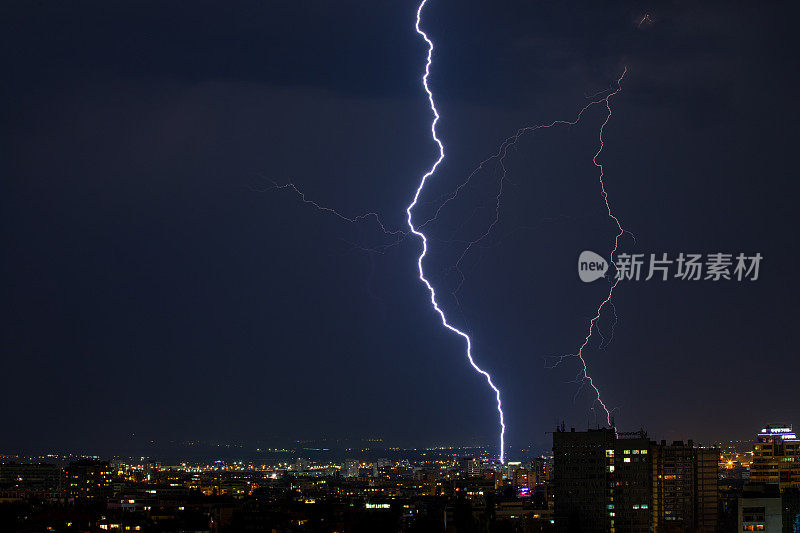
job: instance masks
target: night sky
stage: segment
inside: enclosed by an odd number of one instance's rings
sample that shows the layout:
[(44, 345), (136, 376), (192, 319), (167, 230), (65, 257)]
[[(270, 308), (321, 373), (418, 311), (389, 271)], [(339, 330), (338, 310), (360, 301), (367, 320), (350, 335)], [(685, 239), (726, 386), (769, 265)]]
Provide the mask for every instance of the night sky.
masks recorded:
[[(302, 203), (291, 191), (271, 189), (272, 183), (294, 183), (314, 200), (351, 216), (375, 210), (390, 228), (404, 228), (405, 208), (436, 153), (429, 136), (431, 115), (420, 82), (426, 47), (413, 28), (416, 3), (404, 1), (69, 2), (12, 0), (0, 6), (0, 213), (2, 217), (0, 449), (115, 450), (135, 442), (197, 439), (281, 443), (303, 438), (380, 437), (395, 444), (495, 443), (497, 421), (492, 393), (467, 364), (460, 339), (442, 328), (414, 271), (420, 243), (410, 237), (394, 247), (370, 220), (353, 225)], [(622, 431), (644, 428), (655, 438), (709, 440), (750, 437), (767, 422), (800, 423), (797, 209), (798, 88), (796, 6), (787, 3), (429, 1), (422, 24), (436, 43), (432, 76), (447, 154), (415, 213), (420, 221), (516, 128), (575, 116), (590, 94), (605, 89), (629, 67), (604, 136), (606, 185), (615, 213), (636, 238), (621, 242), (630, 253), (761, 253), (764, 257), (758, 281), (645, 281), (621, 283), (614, 297), (619, 318), (613, 341), (602, 351), (595, 335), (586, 354), (589, 370)], [(459, 307), (447, 291), (456, 285), (451, 267), (467, 240), (492, 220), (497, 175), (489, 167), (430, 228), (431, 250), (426, 266), (454, 323), (473, 334), (477, 362), (492, 373), (503, 391), (510, 445), (550, 446), (549, 430), (562, 420), (582, 430), (602, 420), (586, 391), (577, 396), (575, 360), (547, 370), (546, 357), (575, 352), (608, 285), (581, 283), (575, 269), (582, 249), (609, 255), (616, 229), (604, 211), (593, 157), (604, 112), (596, 106), (577, 125), (526, 135), (509, 155), (500, 225), (466, 260)], [(636, 25), (646, 12), (653, 23)]]

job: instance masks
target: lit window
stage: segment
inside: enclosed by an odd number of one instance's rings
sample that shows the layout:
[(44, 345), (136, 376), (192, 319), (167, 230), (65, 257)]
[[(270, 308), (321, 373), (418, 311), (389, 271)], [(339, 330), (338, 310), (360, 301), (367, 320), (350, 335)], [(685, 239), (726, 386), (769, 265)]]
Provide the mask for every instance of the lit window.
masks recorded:
[(648, 509), (648, 504), (641, 504), (641, 509)]
[(644, 449), (645, 450), (641, 450), (640, 453), (643, 454), (647, 454), (648, 452), (648, 450)]
[(634, 505), (631, 507), (635, 510), (637, 510), (641, 507), (638, 505)]
[(635, 454), (639, 454), (640, 451), (638, 450), (633, 450), (633, 452), (631, 453)]
[(629, 457), (625, 457), (624, 460), (625, 463), (629, 463), (631, 462), (631, 458)]
[(614, 455), (614, 450), (606, 450), (606, 457), (613, 457)]
[(614, 465), (610, 465), (607, 467), (607, 471), (610, 472), (614, 472), (615, 468), (615, 466)]

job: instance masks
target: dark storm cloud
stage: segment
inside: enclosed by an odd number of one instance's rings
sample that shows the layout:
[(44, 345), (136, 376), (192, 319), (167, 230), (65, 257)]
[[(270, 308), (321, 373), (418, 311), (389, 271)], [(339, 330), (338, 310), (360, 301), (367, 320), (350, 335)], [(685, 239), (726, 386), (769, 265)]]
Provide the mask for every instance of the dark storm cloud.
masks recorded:
[(420, 47), (402, 19), (412, 20), (406, 6), (400, 2), (363, 3), (359, 2), (240, 2), (233, 6), (215, 2), (142, 2), (116, 3), (86, 1), (67, 4), (52, 2), (9, 2), (3, 8), (4, 67), (25, 74), (30, 81), (89, 76), (102, 79), (162, 79), (191, 82), (213, 79), (269, 83), (283, 85), (314, 85), (358, 94), (408, 92), (416, 86), (410, 72), (397, 67), (410, 48)]

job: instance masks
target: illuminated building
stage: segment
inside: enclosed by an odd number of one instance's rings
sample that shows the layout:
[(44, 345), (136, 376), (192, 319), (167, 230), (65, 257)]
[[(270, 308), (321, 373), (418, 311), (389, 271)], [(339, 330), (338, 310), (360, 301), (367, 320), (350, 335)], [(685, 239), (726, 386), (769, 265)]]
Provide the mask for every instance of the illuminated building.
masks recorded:
[(508, 461), (505, 466), (505, 475), (506, 479), (512, 480), (514, 479), (514, 475), (517, 470), (522, 467), (521, 462), (517, 461)]
[(353, 459), (346, 459), (341, 471), (343, 477), (358, 477), (361, 464), (360, 461)]
[(531, 481), (532, 475), (527, 469), (519, 468), (514, 472), (513, 483), (515, 487), (525, 487), (530, 489), (531, 485)]
[(53, 497), (58, 495), (62, 488), (62, 471), (58, 466), (49, 464), (13, 463), (0, 464), (0, 489), (11, 490), (19, 490), (45, 497)]
[(553, 450), (554, 458), (553, 473), (554, 517), (556, 531), (607, 532), (650, 532), (651, 479), (652, 471), (649, 452), (650, 442), (645, 432), (617, 434), (614, 429), (597, 429), (584, 432), (565, 431), (563, 424), (553, 434)]
[(683, 441), (677, 441), (668, 446), (664, 440), (659, 444), (651, 443), (652, 477), (652, 524), (654, 532), (669, 532), (696, 531), (711, 532), (717, 530), (718, 501), (718, 472), (719, 452), (717, 448), (695, 447), (690, 439), (685, 445)]
[(301, 457), (299, 457), (293, 465), (293, 469), (298, 472), (303, 472), (308, 471), (310, 464), (308, 460)]
[(112, 493), (112, 469), (108, 461), (84, 460), (69, 463), (66, 473), (67, 487), (70, 496), (77, 497), (93, 498), (110, 496)]
[(531, 468), (530, 466), (532, 488), (541, 487), (551, 480), (552, 462), (544, 457), (540, 457), (538, 458), (534, 458), (531, 462)]
[(459, 466), (461, 471), (465, 476), (470, 477), (476, 477), (480, 476), (480, 465), (476, 459), (472, 457), (467, 457), (459, 460)]
[(800, 440), (792, 430), (792, 426), (787, 424), (769, 424), (759, 432), (753, 447), (754, 452), (750, 475), (750, 480), (754, 483), (767, 483), (777, 485), (782, 492), (787, 487), (800, 488)]
[(379, 458), (374, 461), (372, 474), (374, 478), (375, 477), (388, 476), (391, 471), (392, 467), (392, 463), (386, 458)]

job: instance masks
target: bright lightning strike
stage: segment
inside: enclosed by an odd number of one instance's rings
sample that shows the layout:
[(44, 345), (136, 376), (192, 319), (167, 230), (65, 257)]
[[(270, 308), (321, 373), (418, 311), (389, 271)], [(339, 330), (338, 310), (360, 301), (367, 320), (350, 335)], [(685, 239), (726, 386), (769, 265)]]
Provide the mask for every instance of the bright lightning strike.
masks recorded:
[[(429, 292), (431, 305), (440, 318), (443, 326), (464, 339), (468, 362), (476, 372), (483, 376), (495, 395), (500, 427), (499, 442), (500, 447), (499, 462), (505, 463), (505, 423), (500, 390), (494, 383), (490, 374), (475, 363), (472, 352), (472, 341), (468, 334), (449, 323), (445, 314), (438, 302), (436, 291), (425, 275), (423, 263), (428, 251), (428, 239), (422, 231), (428, 224), (438, 219), (439, 214), (451, 201), (455, 200), (476, 174), (490, 162), (496, 160), (501, 170), (495, 201), (495, 216), (484, 232), (473, 240), (469, 241), (453, 267), (460, 274), (460, 281), (453, 294), (458, 303), (457, 293), (464, 281), (461, 263), (473, 247), (477, 246), (491, 234), (500, 221), (501, 205), (507, 173), (505, 161), (510, 149), (526, 134), (561, 126), (573, 126), (579, 123), (587, 110), (596, 105), (603, 104), (607, 112), (599, 132), (599, 146), (592, 159), (594, 165), (598, 168), (601, 193), (609, 217), (614, 221), (618, 230), (610, 256), (611, 263), (616, 267), (613, 255), (617, 253), (620, 238), (627, 232), (612, 211), (605, 186), (603, 165), (598, 160), (604, 148), (604, 130), (612, 115), (610, 100), (622, 90), (622, 82), (627, 72), (627, 66), (616, 81), (616, 86), (587, 97), (592, 100), (581, 108), (573, 120), (558, 120), (533, 126), (523, 127), (502, 143), (498, 151), (480, 163), (476, 169), (439, 205), (432, 217), (418, 226), (414, 224), (412, 212), (417, 205), (428, 178), (432, 177), (445, 157), (444, 146), (436, 131), (440, 117), (428, 82), (431, 69), (434, 44), (421, 27), (422, 12), (428, 0), (422, 0), (417, 9), (415, 29), (427, 45), (428, 49), (422, 82), (433, 117), (430, 128), (432, 138), (438, 149), (438, 158), (421, 178), (412, 201), (406, 209), (408, 231), (388, 229), (376, 212), (369, 212), (354, 216), (349, 216), (307, 198), (305, 193), (291, 183), (280, 185), (273, 182), (273, 189), (292, 191), (306, 204), (351, 223), (374, 220), (385, 235), (394, 237), (393, 242), (368, 251), (383, 251), (387, 248), (398, 244), (410, 233), (421, 239), (422, 248), (417, 260), (419, 278)], [(594, 404), (599, 403), (605, 413), (608, 425), (613, 427), (612, 412), (601, 399), (600, 391), (589, 374), (586, 360), (583, 353), (595, 331), (601, 338), (600, 349), (609, 344), (611, 340), (604, 337), (597, 324), (605, 307), (609, 306), (614, 314), (614, 323), (611, 327), (611, 339), (617, 316), (611, 300), (619, 279), (613, 282), (605, 299), (601, 302), (589, 324), (587, 335), (576, 353), (558, 357), (553, 367), (561, 363), (565, 358), (572, 357), (579, 359), (581, 367), (574, 381), (579, 384), (575, 399), (587, 385), (595, 394)], [(649, 15), (645, 15), (639, 25), (649, 21)]]
[(428, 0), (422, 0), (417, 10), (415, 30), (427, 42), (428, 49), (425, 70), (422, 80), (424, 89), (427, 94), (431, 111), (434, 117), (431, 123), (431, 137), (438, 147), (439, 156), (428, 171), (423, 175), (412, 201), (406, 209), (408, 225), (411, 233), (419, 237), (422, 243), (422, 250), (417, 261), (419, 278), (429, 291), (431, 304), (440, 317), (443, 326), (460, 336), (464, 339), (466, 346), (466, 355), (471, 366), (486, 379), (487, 383), (494, 392), (496, 397), (500, 426), (500, 450), (499, 461), (504, 464), (504, 442), (505, 426), (500, 391), (493, 382), (490, 374), (477, 365), (472, 356), (472, 344), (469, 335), (448, 323), (446, 316), (436, 300), (436, 292), (424, 273), (423, 262), (427, 252), (427, 237), (415, 227), (412, 217), (412, 211), (416, 204), (428, 178), (432, 176), (445, 157), (444, 146), (441, 140), (437, 137), (436, 127), (440, 117), (435, 105), (434, 98), (428, 84), (432, 60), (434, 45), (428, 36), (421, 28), (421, 13)]

